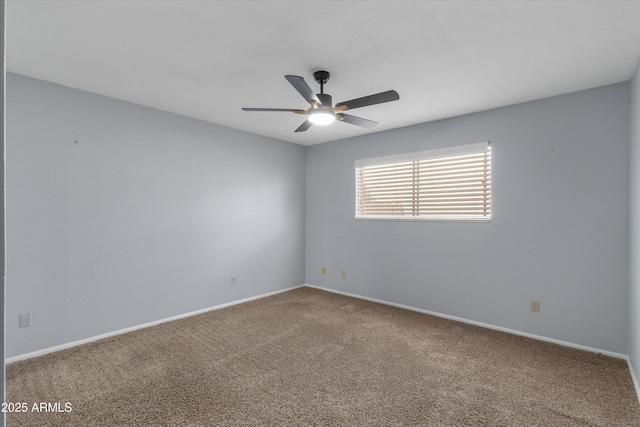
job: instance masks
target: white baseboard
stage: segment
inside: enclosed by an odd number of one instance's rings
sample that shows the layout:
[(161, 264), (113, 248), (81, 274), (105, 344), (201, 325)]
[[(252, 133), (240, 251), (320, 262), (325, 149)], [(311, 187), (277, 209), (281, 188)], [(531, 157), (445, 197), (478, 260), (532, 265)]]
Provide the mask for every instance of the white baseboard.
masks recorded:
[(423, 309), (351, 293), (309, 284), (304, 284), (296, 286), (262, 294), (198, 310), (134, 326), (60, 345), (8, 358), (4, 360), (6, 364), (35, 357), (103, 339), (168, 322), (204, 313), (285, 292), (305, 286), (360, 299), (418, 312), (460, 322), (522, 336), (542, 341), (549, 342), (564, 346), (601, 354), (626, 360), (636, 389), (640, 397), (640, 387), (629, 359), (626, 355), (542, 336), (458, 317)]
[[(586, 346), (547, 337), (493, 325), (458, 317), (405, 305), (359, 295), (314, 285), (306, 284), (306, 286), (334, 293), (392, 306), (418, 312), (464, 323), (513, 334), (560, 345), (567, 347), (578, 349), (601, 354), (620, 359), (629, 360), (626, 355), (609, 351)], [(639, 390), (637, 386), (635, 390)]]
[(636, 393), (637, 396), (640, 402), (640, 386), (637, 378), (634, 371), (633, 366), (629, 357), (626, 357), (628, 367), (633, 383)]
[(142, 324), (95, 336), (56, 346), (12, 357), (5, 359), (5, 365), (11, 363), (36, 357), (96, 341), (102, 339), (122, 334), (176, 320), (208, 312), (243, 303), (277, 294), (295, 289), (306, 285), (299, 285), (288, 288), (270, 292), (206, 308)]

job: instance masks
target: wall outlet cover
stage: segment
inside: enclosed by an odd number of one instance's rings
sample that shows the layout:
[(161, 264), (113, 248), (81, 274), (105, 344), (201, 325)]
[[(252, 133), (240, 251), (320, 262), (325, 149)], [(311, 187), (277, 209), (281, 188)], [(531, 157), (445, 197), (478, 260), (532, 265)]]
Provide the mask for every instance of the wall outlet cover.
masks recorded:
[(535, 300), (532, 300), (530, 303), (530, 311), (532, 312), (536, 312), (536, 313), (540, 311), (540, 302)]
[(26, 327), (30, 327), (32, 323), (31, 314), (29, 313), (27, 314), (23, 314), (19, 315), (19, 327), (22, 328)]

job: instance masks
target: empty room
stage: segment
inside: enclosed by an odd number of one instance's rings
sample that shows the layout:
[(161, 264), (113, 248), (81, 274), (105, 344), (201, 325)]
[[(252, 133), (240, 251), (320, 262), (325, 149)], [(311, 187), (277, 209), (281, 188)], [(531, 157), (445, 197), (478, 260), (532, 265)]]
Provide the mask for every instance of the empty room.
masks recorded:
[(640, 414), (640, 1), (383, 1), (7, 0), (4, 4), (4, 355), (2, 426), (639, 426)]

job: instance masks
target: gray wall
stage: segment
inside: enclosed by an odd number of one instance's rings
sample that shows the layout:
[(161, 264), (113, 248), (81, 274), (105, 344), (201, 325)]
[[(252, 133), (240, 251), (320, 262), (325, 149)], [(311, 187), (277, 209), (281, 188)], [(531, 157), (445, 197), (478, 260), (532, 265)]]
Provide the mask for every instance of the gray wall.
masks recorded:
[[(633, 316), (638, 306), (632, 302), (627, 316), (628, 279), (630, 83), (624, 83), (456, 118), (310, 147), (302, 147), (15, 75), (7, 75), (7, 356), (13, 356), (296, 285), (304, 282), (614, 352), (627, 354), (627, 326), (634, 337), (640, 326)], [(354, 220), (354, 160), (359, 159), (485, 141), (492, 141), (494, 214), (491, 223), (409, 222)], [(33, 327), (18, 329), (19, 313), (33, 313)], [(542, 301), (539, 315), (527, 311), (530, 299)], [(637, 77), (632, 85), (637, 118), (638, 90)], [(638, 358), (637, 341), (631, 340), (630, 352)], [(229, 285), (230, 275), (237, 275), (237, 285)], [(340, 269), (347, 269), (347, 279), (340, 278)], [(638, 144), (637, 126), (632, 140)]]
[[(307, 283), (573, 343), (622, 354), (627, 354), (628, 237), (629, 205), (629, 82), (455, 118), (309, 147), (306, 152), (306, 279)], [(486, 141), (492, 143), (493, 217), (491, 223), (463, 223), (354, 220), (354, 160), (400, 153)], [(529, 312), (529, 300), (540, 300), (540, 314)], [(340, 278), (341, 269), (347, 269), (347, 279)], [(327, 275), (321, 275), (321, 266), (327, 266)]]
[(630, 194), (631, 205), (630, 238), (630, 279), (629, 302), (629, 346), (628, 353), (631, 364), (636, 375), (640, 375), (640, 61), (631, 83), (631, 98), (630, 127), (631, 149), (630, 161), (631, 165)]
[[(7, 358), (228, 302), (304, 283), (304, 147), (227, 128), (12, 74), (7, 75), (7, 188), (6, 192), (7, 250), (7, 315), (6, 334)], [(18, 329), (19, 313), (33, 313), (33, 327)], [(235, 287), (230, 284), (231, 275), (238, 277)]]

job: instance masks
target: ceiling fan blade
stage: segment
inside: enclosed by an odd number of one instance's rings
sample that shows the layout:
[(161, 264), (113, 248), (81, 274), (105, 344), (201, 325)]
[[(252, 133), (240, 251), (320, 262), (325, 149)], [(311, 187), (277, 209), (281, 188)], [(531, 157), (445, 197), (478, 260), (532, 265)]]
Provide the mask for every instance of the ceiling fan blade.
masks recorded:
[(301, 114), (305, 113), (305, 110), (295, 109), (287, 109), (267, 108), (242, 108), (243, 111), (267, 111), (288, 112), (292, 112)]
[(352, 109), (372, 105), (393, 101), (398, 100), (400, 95), (394, 90), (383, 92), (376, 94), (363, 97), (343, 102), (336, 104), (336, 109), (341, 110), (339, 107), (346, 106), (346, 109)]
[(292, 86), (300, 93), (305, 100), (311, 104), (314, 100), (318, 105), (322, 105), (321, 101), (311, 89), (306, 82), (303, 77), (291, 75), (285, 75), (285, 79), (287, 79)]
[(340, 114), (336, 114), (336, 118), (339, 120), (368, 129), (375, 127), (379, 123), (374, 121), (354, 116), (347, 114), (342, 113)]
[(303, 132), (310, 128), (312, 125), (312, 123), (308, 120), (307, 120), (301, 124), (295, 131), (296, 132)]

